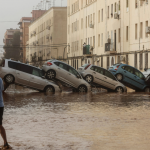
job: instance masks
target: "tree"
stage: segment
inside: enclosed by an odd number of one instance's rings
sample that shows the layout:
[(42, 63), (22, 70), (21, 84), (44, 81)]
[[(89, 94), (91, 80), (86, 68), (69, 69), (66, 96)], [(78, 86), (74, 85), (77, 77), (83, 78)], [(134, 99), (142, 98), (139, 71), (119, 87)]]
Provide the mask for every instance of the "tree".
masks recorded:
[(20, 32), (18, 31), (14, 33), (12, 41), (12, 45), (6, 45), (3, 47), (5, 51), (5, 53), (4, 57), (7, 59), (14, 58), (12, 59), (19, 60), (20, 58)]

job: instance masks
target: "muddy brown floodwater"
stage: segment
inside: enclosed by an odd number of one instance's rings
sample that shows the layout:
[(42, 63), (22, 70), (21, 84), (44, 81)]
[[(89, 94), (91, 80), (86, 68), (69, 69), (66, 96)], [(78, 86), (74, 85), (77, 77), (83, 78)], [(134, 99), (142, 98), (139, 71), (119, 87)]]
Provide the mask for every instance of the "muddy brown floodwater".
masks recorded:
[[(61, 93), (57, 93), (53, 95), (47, 95), (19, 87), (16, 87), (16, 89), (12, 88), (7, 90), (4, 95), (5, 103), (5, 108), (3, 124), (7, 132), (8, 140), (13, 147), (14, 150), (150, 150), (150, 95), (145, 93), (137, 93), (133, 92), (121, 94), (94, 91), (93, 93), (83, 94), (73, 93), (69, 91), (65, 91)], [(4, 144), (3, 143), (1, 138), (0, 145)]]

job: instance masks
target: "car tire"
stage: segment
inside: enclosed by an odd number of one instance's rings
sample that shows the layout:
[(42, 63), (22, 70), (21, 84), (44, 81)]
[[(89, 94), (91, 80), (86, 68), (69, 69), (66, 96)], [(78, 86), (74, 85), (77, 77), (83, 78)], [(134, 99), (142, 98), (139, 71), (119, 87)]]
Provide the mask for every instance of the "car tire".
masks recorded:
[(53, 70), (48, 70), (46, 73), (46, 79), (51, 80), (55, 78), (56, 76), (56, 72)]
[(52, 86), (46, 86), (44, 92), (45, 90), (45, 93), (49, 94), (50, 93), (54, 93), (55, 91), (54, 87)]
[(122, 81), (123, 79), (123, 75), (121, 74), (117, 74), (116, 77), (118, 81)]
[(150, 93), (148, 92), (150, 92), (150, 87), (146, 87), (144, 90), (144, 92)]
[(8, 84), (13, 84), (15, 80), (14, 76), (10, 74), (9, 74), (5, 76), (4, 79), (5, 83)]
[(124, 89), (123, 88), (119, 86), (120, 87), (118, 87), (114, 90), (118, 93), (123, 93), (124, 91)]
[(85, 78), (86, 82), (90, 83), (89, 84), (93, 82), (93, 76), (89, 75), (88, 74)]
[(87, 91), (87, 87), (84, 85), (80, 85), (78, 88), (78, 92), (81, 93), (86, 93)]

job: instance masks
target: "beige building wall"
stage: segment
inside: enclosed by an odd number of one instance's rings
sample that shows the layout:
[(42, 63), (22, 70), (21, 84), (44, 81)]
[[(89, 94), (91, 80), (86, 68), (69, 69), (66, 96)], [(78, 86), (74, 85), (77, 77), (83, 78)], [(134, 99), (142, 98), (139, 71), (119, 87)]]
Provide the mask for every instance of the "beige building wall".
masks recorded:
[(41, 63), (47, 60), (52, 59), (61, 59), (59, 60), (67, 59), (67, 48), (65, 48), (67, 44), (67, 7), (54, 7), (49, 10), (43, 15), (38, 19), (32, 23), (29, 27), (29, 56), (29, 62), (34, 63)]
[[(70, 46), (67, 50), (70, 65), (74, 66), (76, 69), (82, 65), (86, 63), (90, 63), (107, 68), (113, 64), (119, 62), (126, 63), (132, 66), (134, 66), (141, 70), (150, 66), (148, 59), (150, 55), (147, 51), (150, 50), (150, 38), (149, 34), (146, 34), (146, 26), (150, 26), (150, 4), (147, 0), (143, 1), (135, 0), (82, 0), (68, 0), (67, 19), (67, 42)], [(91, 54), (83, 55), (83, 45), (84, 41), (88, 45), (90, 45), (91, 50)], [(111, 44), (106, 44), (111, 47), (107, 49), (105, 45), (109, 40)]]

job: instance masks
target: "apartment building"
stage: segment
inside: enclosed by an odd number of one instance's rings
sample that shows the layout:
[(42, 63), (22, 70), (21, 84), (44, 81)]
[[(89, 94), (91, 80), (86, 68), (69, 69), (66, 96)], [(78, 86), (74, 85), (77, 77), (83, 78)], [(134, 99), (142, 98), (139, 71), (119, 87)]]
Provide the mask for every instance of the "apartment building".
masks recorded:
[(20, 31), (19, 29), (15, 29), (9, 28), (11, 29), (7, 29), (4, 35), (4, 37), (3, 41), (4, 45), (12, 45), (13, 36), (15, 32)]
[(32, 17), (22, 17), (19, 23), (17, 24), (20, 25), (20, 34), (21, 32), (20, 37), (20, 61), (25, 63), (26, 61), (26, 43), (29, 39), (29, 28), (28, 28), (30, 24), (41, 16), (46, 12), (48, 11), (46, 10), (32, 10), (31, 15), (32, 13)]
[(86, 63), (90, 63), (106, 68), (116, 63), (125, 63), (134, 66), (139, 69), (142, 70), (149, 67), (148, 60), (150, 60), (150, 35), (150, 14), (150, 2), (147, 0), (68, 0), (67, 19), (67, 41), (68, 45), (70, 45), (67, 49), (69, 64), (76, 68), (76, 69), (82, 65)]
[(34, 64), (39, 65), (39, 63), (41, 63), (49, 59), (58, 59), (62, 60), (67, 59), (67, 51), (66, 47), (67, 39), (67, 7), (52, 7), (43, 15), (35, 21), (29, 26), (29, 50), (26, 56), (28, 59), (27, 61)]

